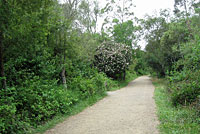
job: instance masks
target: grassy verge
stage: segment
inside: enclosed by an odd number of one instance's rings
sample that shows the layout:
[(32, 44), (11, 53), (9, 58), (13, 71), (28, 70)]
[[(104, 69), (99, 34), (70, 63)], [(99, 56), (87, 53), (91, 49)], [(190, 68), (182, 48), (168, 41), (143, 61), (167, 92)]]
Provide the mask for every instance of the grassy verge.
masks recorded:
[(68, 117), (76, 114), (82, 111), (89, 106), (93, 105), (94, 104), (98, 101), (105, 97), (106, 95), (106, 93), (102, 95), (99, 95), (93, 96), (85, 100), (81, 101), (75, 105), (71, 107), (71, 108), (68, 114), (63, 115), (59, 115), (55, 117), (51, 120), (40, 126), (31, 133), (35, 134), (41, 134), (45, 132), (47, 130), (52, 128), (57, 124), (62, 122), (68, 118)]
[(200, 132), (200, 125), (198, 121), (199, 119), (195, 112), (196, 111), (191, 108), (187, 107), (174, 107), (171, 102), (169, 96), (167, 92), (166, 85), (166, 80), (162, 79), (155, 79), (154, 77), (153, 81), (153, 85), (154, 84), (156, 88), (155, 91), (155, 100), (157, 107), (157, 112), (160, 122), (159, 128), (161, 134), (199, 134)]

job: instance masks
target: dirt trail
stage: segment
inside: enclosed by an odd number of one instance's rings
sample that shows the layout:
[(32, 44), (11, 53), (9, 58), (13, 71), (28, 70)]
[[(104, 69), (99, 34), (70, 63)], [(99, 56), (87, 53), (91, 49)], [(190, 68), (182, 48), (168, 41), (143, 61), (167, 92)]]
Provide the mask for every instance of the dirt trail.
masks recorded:
[(59, 124), (54, 128), (47, 131), (45, 134), (157, 134), (159, 133), (156, 127), (159, 123), (156, 116), (155, 104), (153, 99), (154, 87), (151, 82), (149, 77), (145, 76), (142, 76), (131, 82), (130, 82), (128, 86), (117, 91), (112, 92), (108, 92), (108, 96), (103, 99), (94, 105), (88, 108), (82, 112), (65, 120), (65, 121)]

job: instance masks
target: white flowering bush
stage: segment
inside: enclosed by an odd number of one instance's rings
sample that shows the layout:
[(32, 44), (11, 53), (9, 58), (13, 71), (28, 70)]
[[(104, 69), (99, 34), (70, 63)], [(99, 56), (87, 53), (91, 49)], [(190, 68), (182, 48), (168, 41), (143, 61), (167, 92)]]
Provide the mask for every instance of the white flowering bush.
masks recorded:
[(130, 47), (126, 45), (118, 43), (110, 42), (104, 42), (97, 48), (96, 53), (94, 58), (94, 62), (95, 66), (99, 69), (99, 71), (106, 73), (109, 77), (116, 78), (116, 75), (123, 74), (128, 67), (131, 61), (132, 57), (132, 51)]

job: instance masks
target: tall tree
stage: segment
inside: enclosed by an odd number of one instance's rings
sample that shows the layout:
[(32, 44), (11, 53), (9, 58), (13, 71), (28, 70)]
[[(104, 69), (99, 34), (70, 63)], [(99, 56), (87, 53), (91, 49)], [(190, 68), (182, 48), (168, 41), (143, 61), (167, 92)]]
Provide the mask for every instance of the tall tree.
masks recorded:
[(174, 5), (175, 10), (173, 11), (176, 13), (180, 11), (180, 8), (179, 10), (178, 6), (183, 7), (184, 7), (184, 9), (187, 16), (188, 14), (188, 4), (189, 0), (174, 0), (175, 4)]
[(78, 0), (69, 0), (62, 4), (61, 7), (61, 13), (63, 17), (61, 18), (60, 23), (59, 23), (57, 28), (56, 29), (58, 34), (56, 35), (57, 45), (61, 51), (59, 52), (61, 53), (56, 53), (59, 55), (60, 59), (61, 62), (60, 62), (62, 70), (61, 73), (62, 82), (64, 87), (67, 88), (66, 71), (66, 70), (67, 48), (70, 44), (69, 43), (68, 38), (71, 37), (70, 33), (74, 30), (70, 29), (75, 25), (75, 21), (77, 16), (78, 5), (80, 1)]
[(96, 33), (97, 31), (97, 24), (98, 18), (101, 14), (99, 4), (97, 0), (91, 2), (87, 0), (83, 0), (83, 2), (82, 0), (79, 6), (78, 13), (78, 18), (79, 24), (83, 25), (82, 26), (82, 29), (86, 28), (86, 31), (92, 33)]
[(94, 16), (95, 29), (95, 33), (97, 33), (97, 29), (98, 17), (101, 16), (101, 11), (100, 13), (101, 10), (99, 6), (99, 4), (97, 0), (96, 0), (92, 3), (94, 3), (94, 10), (93, 8)]
[(115, 0), (110, 0), (102, 10), (102, 11), (106, 17), (105, 17), (103, 26), (105, 26), (107, 30), (108, 33), (112, 33), (113, 29), (113, 24), (114, 26), (117, 22), (117, 24), (121, 24), (126, 21), (128, 20), (132, 20), (134, 19), (134, 15), (133, 8), (134, 8), (133, 1), (131, 0), (121, 0), (113, 1)]
[(146, 49), (147, 53), (146, 56), (147, 61), (150, 66), (151, 67), (158, 72), (159, 76), (164, 76), (165, 74), (166, 69), (165, 66), (165, 61), (164, 63), (165, 58), (163, 54), (161, 45), (160, 45), (162, 34), (166, 31), (168, 26), (166, 22), (165, 18), (161, 17), (155, 17), (147, 16), (147, 20), (143, 21), (141, 25), (142, 25), (144, 29), (142, 30), (144, 31), (146, 35), (145, 36), (145, 40), (147, 41), (147, 45), (145, 49)]
[[(0, 53), (1, 77), (3, 76), (2, 85), (5, 89), (6, 83), (9, 87), (11, 83), (15, 83), (19, 78), (16, 77), (25, 77), (25, 75), (18, 76), (18, 72), (21, 68), (16, 66), (16, 74), (10, 74), (14, 69), (16, 65), (12, 61), (14, 56), (21, 60), (15, 60), (15, 62), (19, 61), (20, 62), (27, 60), (27, 64), (32, 64), (30, 63), (34, 61), (32, 57), (36, 57), (39, 53), (41, 54), (43, 50), (41, 48), (45, 46), (46, 38), (48, 31), (48, 19), (49, 11), (51, 6), (54, 2), (54, 0), (38, 1), (40, 0), (34, 1), (20, 1), (14, 0), (10, 1), (4, 0), (0, 0), (0, 23), (1, 21), (0, 30), (0, 39), (1, 37), (0, 46)], [(23, 67), (23, 69), (28, 68), (28, 65)], [(4, 65), (9, 67), (5, 68)], [(21, 63), (21, 67), (24, 63)], [(7, 78), (7, 82), (6, 81)]]
[(114, 15), (115, 18), (119, 18), (120, 23), (122, 23), (126, 20), (131, 19), (133, 19), (134, 13), (134, 12), (130, 10), (133, 10), (134, 4), (133, 6), (133, 1), (131, 0), (118, 0), (120, 1), (116, 2), (117, 6), (116, 7), (117, 12), (114, 13), (115, 17)]
[(1, 30), (0, 33), (0, 76), (1, 82), (3, 89), (6, 89), (7, 85), (6, 83), (6, 79), (4, 69), (4, 63), (3, 58), (4, 60), (3, 55), (3, 41), (2, 43), (3, 37)]
[(122, 22), (124, 23), (114, 25), (113, 34), (114, 39), (116, 42), (125, 44), (131, 47), (132, 49), (132, 45), (133, 41), (135, 38), (134, 31), (135, 33), (136, 27), (132, 24), (134, 23), (130, 20), (129, 20), (125, 22)]
[(8, 26), (8, 20), (10, 16), (9, 2), (5, 0), (1, 0), (0, 3), (0, 9), (1, 7), (0, 14), (0, 24), (1, 22), (0, 29), (0, 81), (3, 89), (6, 89), (7, 85), (5, 72), (4, 67), (4, 50), (5, 52), (4, 47), (5, 47), (4, 40), (5, 33), (6, 29)]

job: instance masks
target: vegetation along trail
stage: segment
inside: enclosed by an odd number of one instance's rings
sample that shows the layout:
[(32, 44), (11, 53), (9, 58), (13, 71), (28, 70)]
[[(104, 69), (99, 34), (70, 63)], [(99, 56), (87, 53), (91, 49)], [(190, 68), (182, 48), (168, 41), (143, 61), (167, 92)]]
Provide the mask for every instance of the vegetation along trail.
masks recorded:
[(159, 133), (157, 129), (158, 121), (155, 112), (155, 104), (153, 98), (154, 91), (154, 87), (151, 82), (149, 77), (143, 76), (131, 82), (130, 82), (128, 86), (117, 91), (112, 92), (108, 92), (108, 96), (94, 105), (88, 108), (79, 114), (71, 117), (59, 124), (54, 128), (49, 130), (44, 134), (155, 134)]

